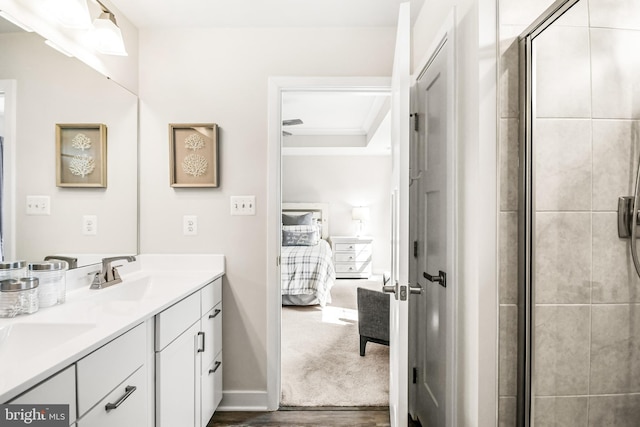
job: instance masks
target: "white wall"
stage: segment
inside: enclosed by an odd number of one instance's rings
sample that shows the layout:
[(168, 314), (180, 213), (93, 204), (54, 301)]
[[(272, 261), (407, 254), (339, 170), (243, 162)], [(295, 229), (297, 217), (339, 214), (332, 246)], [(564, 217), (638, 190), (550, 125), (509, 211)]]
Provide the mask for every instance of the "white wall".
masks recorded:
[[(226, 274), (223, 284), (224, 305), (225, 391), (262, 392), (266, 390), (267, 361), (266, 352), (266, 293), (267, 263), (277, 260), (266, 260), (267, 146), (267, 85), (269, 76), (388, 76), (391, 72), (395, 29), (198, 29), (140, 30), (141, 163), (140, 167), (141, 203), (141, 248), (143, 253), (221, 253), (226, 255)], [(214, 122), (220, 125), (220, 189), (173, 189), (169, 187), (169, 160), (168, 123)], [(230, 216), (230, 195), (256, 195), (257, 216)], [(182, 215), (198, 215), (198, 236), (182, 236)]]
[(362, 233), (374, 237), (372, 263), (374, 275), (390, 270), (390, 204), (389, 200), (390, 188), (391, 160), (390, 156), (284, 156), (282, 164), (282, 202), (314, 202), (330, 204), (329, 223), (329, 234), (338, 236), (355, 235), (358, 230), (358, 222), (352, 220), (352, 206), (369, 206), (371, 219)]

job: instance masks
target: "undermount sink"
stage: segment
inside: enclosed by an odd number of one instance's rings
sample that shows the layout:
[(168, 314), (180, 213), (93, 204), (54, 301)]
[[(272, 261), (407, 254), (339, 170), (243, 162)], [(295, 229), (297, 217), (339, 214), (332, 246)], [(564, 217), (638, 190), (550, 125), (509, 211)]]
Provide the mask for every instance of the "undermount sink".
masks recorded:
[(141, 301), (149, 292), (152, 285), (152, 281), (150, 276), (146, 276), (135, 279), (125, 279), (120, 283), (105, 289), (94, 291), (97, 292), (101, 301)]
[(10, 362), (14, 362), (18, 363), (24, 360), (25, 355), (36, 356), (52, 348), (60, 345), (95, 327), (93, 324), (79, 323), (28, 323), (13, 323), (0, 328), (0, 362), (5, 363)]

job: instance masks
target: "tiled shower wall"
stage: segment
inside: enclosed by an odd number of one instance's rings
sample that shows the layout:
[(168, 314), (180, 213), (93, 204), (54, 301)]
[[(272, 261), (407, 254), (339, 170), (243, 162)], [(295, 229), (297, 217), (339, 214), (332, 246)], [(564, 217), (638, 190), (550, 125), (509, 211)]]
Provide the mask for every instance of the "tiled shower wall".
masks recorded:
[[(617, 238), (617, 197), (631, 194), (640, 146), (640, 45), (640, 0), (582, 0), (537, 39), (537, 117), (535, 133), (536, 148), (536, 254), (535, 385), (535, 426), (640, 426), (640, 280), (636, 277), (625, 240)], [(517, 353), (517, 225), (518, 139), (518, 56), (517, 35), (553, 2), (500, 0), (501, 80), (500, 195), (500, 323), (499, 418), (501, 426), (515, 426)]]

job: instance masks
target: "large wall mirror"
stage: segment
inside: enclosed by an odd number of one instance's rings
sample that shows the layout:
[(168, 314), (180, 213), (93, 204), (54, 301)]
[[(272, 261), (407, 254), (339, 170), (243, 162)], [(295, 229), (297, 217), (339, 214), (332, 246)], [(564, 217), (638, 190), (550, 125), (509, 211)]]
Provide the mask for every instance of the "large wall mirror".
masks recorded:
[[(138, 182), (137, 178), (138, 152), (138, 97), (76, 59), (66, 56), (47, 45), (42, 37), (35, 33), (26, 32), (0, 18), (0, 106), (0, 134), (3, 138), (2, 161), (2, 248), (4, 261), (19, 260), (38, 261), (49, 255), (73, 255), (78, 257), (79, 265), (93, 262), (108, 254), (136, 254), (138, 250)], [(56, 182), (56, 124), (104, 124), (107, 130), (106, 141), (107, 178), (105, 188), (59, 187)], [(26, 213), (28, 196), (44, 196), (49, 198), (49, 215), (35, 215)]]

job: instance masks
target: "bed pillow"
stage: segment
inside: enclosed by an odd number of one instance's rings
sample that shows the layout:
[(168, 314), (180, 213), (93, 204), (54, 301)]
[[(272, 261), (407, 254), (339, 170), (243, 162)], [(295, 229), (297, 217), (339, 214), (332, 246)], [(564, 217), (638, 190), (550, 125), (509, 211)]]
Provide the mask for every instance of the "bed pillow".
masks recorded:
[(317, 225), (284, 225), (282, 232), (282, 246), (312, 246), (317, 245), (320, 239), (320, 233)]
[(298, 215), (294, 215), (282, 214), (282, 223), (284, 226), (303, 225), (313, 225), (313, 213), (309, 212), (309, 213)]

